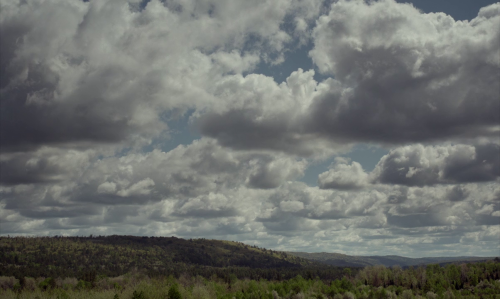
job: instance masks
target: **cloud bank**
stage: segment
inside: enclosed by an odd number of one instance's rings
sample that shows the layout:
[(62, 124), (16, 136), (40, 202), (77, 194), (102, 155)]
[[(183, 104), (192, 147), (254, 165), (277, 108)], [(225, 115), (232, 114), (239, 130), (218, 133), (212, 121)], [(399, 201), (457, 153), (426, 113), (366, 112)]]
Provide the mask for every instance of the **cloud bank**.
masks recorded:
[[(482, 8), (475, 19), (460, 22), (443, 13), (423, 13), (410, 4), (401, 4), (391, 0), (322, 2), (318, 0), (241, 1), (76, 1), (0, 1), (0, 235), (46, 235), (131, 234), (230, 239), (281, 250), (345, 252), (357, 254), (444, 255), (497, 255), (500, 235), (500, 87), (498, 46), (500, 42), (500, 2)], [(298, 46), (307, 47), (315, 69), (295, 69), (282, 84), (258, 71), (264, 66), (286, 64), (288, 55)], [(364, 169), (360, 162), (343, 158), (356, 144), (370, 144), (388, 149), (373, 170)], [(182, 125), (200, 133), (201, 138), (166, 151), (164, 142), (176, 142), (174, 123), (183, 116), (189, 120)], [(314, 162), (335, 161), (318, 175), (318, 186), (310, 186), (300, 181)]]

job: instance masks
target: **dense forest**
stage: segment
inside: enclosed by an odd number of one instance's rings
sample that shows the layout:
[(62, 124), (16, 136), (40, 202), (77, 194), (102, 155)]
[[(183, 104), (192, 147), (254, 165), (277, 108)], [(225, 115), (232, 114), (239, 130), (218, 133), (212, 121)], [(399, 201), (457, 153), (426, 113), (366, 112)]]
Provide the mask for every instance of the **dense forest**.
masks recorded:
[(301, 275), (308, 278), (319, 276), (325, 279), (334, 279), (342, 276), (342, 268), (329, 266), (281, 252), (266, 249), (235, 242), (203, 239), (189, 240), (172, 237), (93, 236), (89, 237), (46, 237), (28, 238), (24, 237), (0, 238), (0, 275), (20, 278), (24, 276), (33, 277), (74, 277), (82, 279), (87, 276), (104, 275), (110, 277), (116, 277), (132, 271), (140, 271), (151, 277), (174, 275), (178, 278), (183, 272), (194, 276), (198, 275), (208, 278), (214, 274), (223, 275), (233, 274), (241, 278), (282, 280)]
[(341, 299), (374, 298), (447, 298), (500, 298), (500, 259), (485, 262), (453, 263), (442, 266), (437, 264), (424, 266), (403, 268), (396, 266), (389, 268), (381, 265), (362, 268), (342, 268), (323, 265), (283, 253), (234, 242), (201, 239), (195, 240), (186, 240), (175, 238), (150, 238), (122, 236), (98, 237), (0, 238), (0, 298), (107, 298), (112, 299), (195, 298), (251, 299), (255, 298), (284, 299), (326, 298)]

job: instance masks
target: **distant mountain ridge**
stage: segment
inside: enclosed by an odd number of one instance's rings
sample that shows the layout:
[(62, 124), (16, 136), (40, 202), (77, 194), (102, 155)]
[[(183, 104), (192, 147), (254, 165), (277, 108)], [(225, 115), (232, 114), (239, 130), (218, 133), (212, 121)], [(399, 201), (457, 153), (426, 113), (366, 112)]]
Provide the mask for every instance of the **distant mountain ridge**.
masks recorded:
[(316, 261), (330, 265), (344, 267), (362, 267), (379, 265), (383, 265), (387, 267), (398, 266), (405, 267), (432, 264), (444, 264), (458, 262), (476, 262), (490, 260), (494, 259), (496, 257), (473, 257), (469, 256), (451, 257), (434, 257), (412, 258), (404, 257), (395, 255), (379, 256), (354, 256), (337, 253), (328, 253), (324, 252), (318, 253), (296, 252), (287, 252), (288, 254), (307, 259)]

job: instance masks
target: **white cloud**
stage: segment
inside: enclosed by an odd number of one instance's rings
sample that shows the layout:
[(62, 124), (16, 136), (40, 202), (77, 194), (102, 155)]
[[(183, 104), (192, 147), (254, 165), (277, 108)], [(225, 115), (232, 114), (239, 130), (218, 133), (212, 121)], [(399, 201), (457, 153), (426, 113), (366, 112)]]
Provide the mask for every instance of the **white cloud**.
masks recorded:
[(363, 187), (368, 184), (368, 174), (365, 172), (360, 164), (356, 162), (349, 163), (349, 161), (343, 158), (337, 157), (335, 160), (335, 162), (327, 172), (321, 173), (318, 177), (318, 186), (323, 189), (342, 189), (347, 190), (358, 189)]
[(495, 205), (491, 204), (485, 204), (482, 208), (476, 211), (477, 214), (491, 215), (495, 209)]
[(297, 212), (303, 209), (304, 209), (304, 205), (302, 202), (298, 201), (282, 201), (280, 204), (280, 209), (285, 212)]
[(104, 182), (98, 186), (97, 191), (99, 193), (103, 193), (114, 194), (116, 191), (116, 184), (112, 182)]
[(117, 195), (124, 197), (126, 197), (136, 195), (148, 195), (151, 193), (151, 189), (155, 184), (153, 180), (149, 178), (146, 178), (132, 185), (126, 189), (118, 190)]

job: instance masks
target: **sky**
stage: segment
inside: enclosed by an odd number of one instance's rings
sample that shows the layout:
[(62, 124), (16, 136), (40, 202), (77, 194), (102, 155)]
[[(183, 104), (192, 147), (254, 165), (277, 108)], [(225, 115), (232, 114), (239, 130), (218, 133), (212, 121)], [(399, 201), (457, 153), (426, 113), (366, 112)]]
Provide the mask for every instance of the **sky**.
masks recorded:
[(134, 235), (233, 240), (276, 250), (343, 253), (356, 255), (449, 256), (500, 256), (500, 2), (459, 0), (372, 1), (272, 0), (182, 0), (160, 1), (0, 0), (0, 221), (0, 235)]

